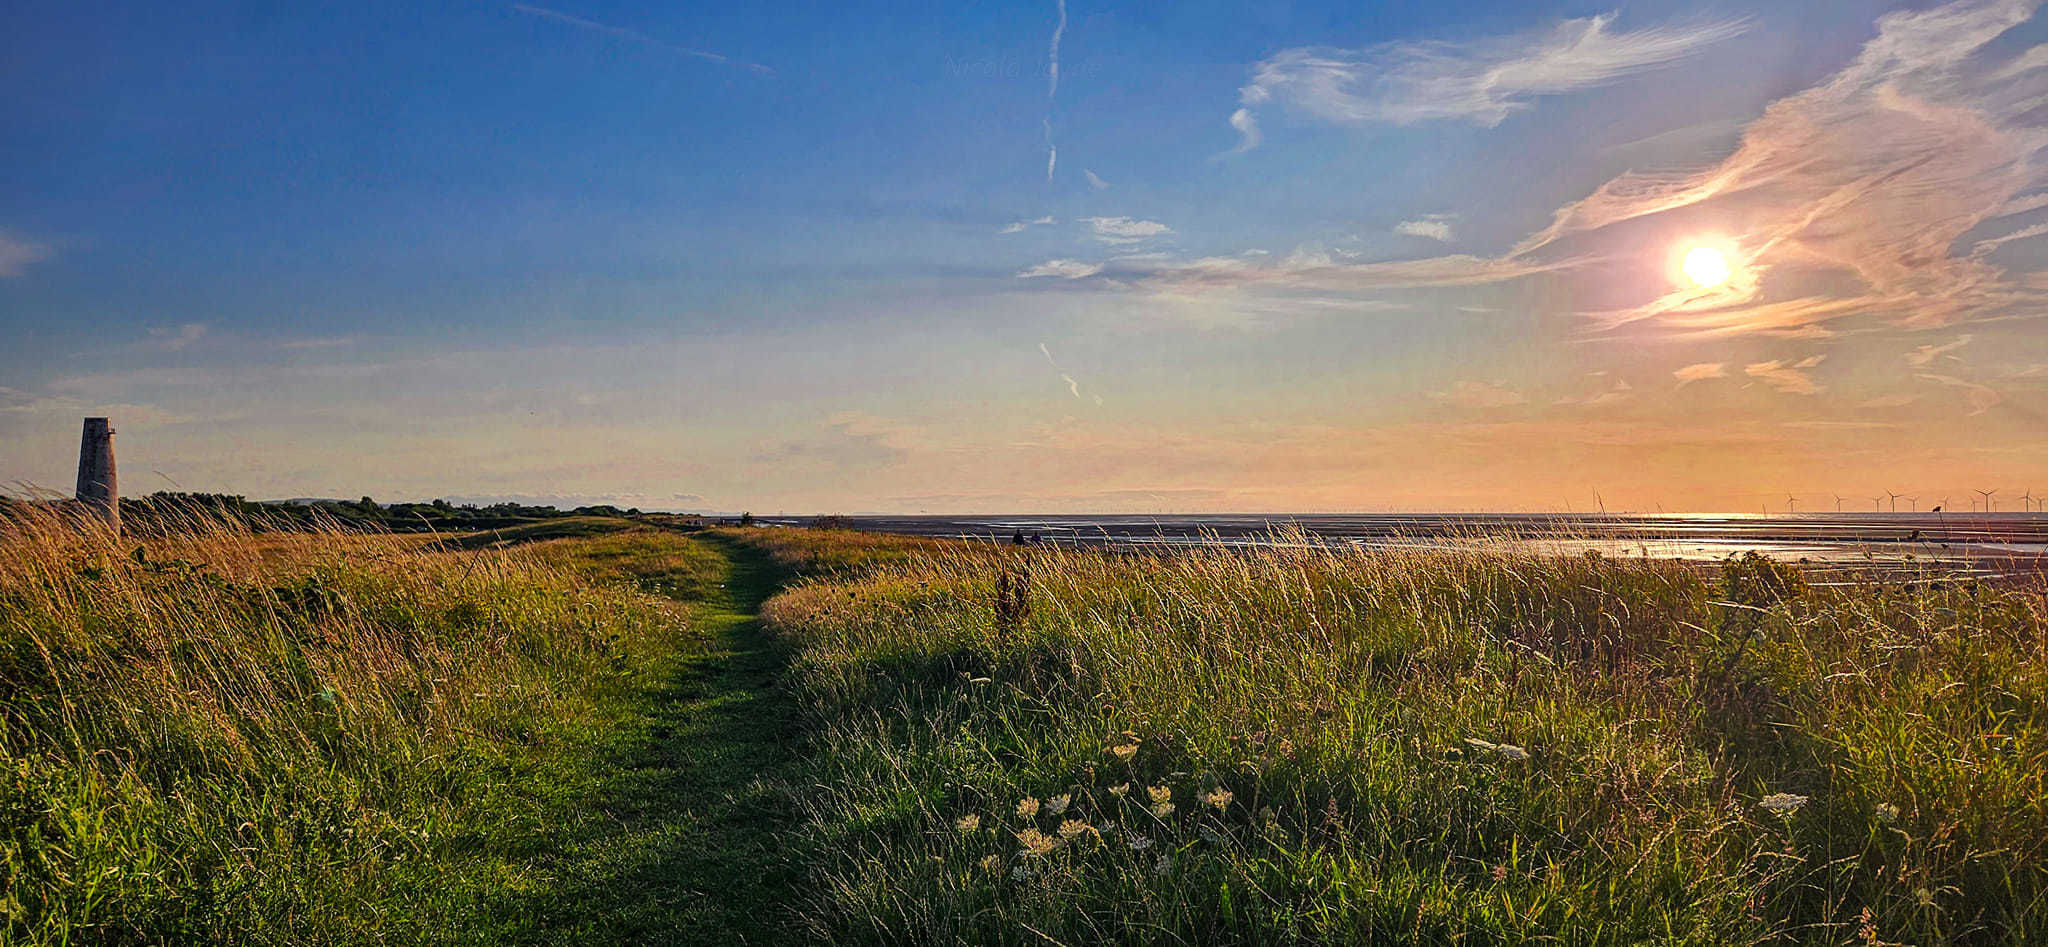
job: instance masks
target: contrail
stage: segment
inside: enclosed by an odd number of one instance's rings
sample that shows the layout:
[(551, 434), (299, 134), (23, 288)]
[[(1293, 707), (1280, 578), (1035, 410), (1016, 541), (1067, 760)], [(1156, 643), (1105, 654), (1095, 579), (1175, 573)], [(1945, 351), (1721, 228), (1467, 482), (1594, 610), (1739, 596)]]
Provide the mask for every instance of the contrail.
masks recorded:
[(1048, 94), (1047, 115), (1043, 123), (1048, 154), (1046, 178), (1049, 183), (1053, 180), (1057, 159), (1057, 149), (1053, 139), (1052, 127), (1050, 123), (1059, 81), (1059, 50), (1067, 20), (1065, 0), (1056, 0), (1058, 18), (1049, 44), (1048, 73)]
[(634, 30), (613, 26), (545, 8), (516, 3), (511, 8), (517, 11), (671, 52), (716, 63), (741, 67), (766, 75), (774, 75), (774, 69), (761, 64), (738, 60), (718, 53), (670, 44)]

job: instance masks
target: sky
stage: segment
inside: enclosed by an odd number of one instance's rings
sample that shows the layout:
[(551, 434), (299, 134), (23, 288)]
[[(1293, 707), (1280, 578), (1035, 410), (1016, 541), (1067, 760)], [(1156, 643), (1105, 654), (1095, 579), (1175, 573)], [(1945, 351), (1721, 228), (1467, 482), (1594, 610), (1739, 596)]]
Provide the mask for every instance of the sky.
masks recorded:
[(1970, 503), (1985, 488), (2009, 511), (2048, 484), (2048, 21), (2038, 0), (1771, 3), (843, 2), (724, 5), (572, 1), (318, 4), (22, 2), (0, 12), (0, 485), (69, 489), (82, 415), (113, 418), (125, 492), (182, 489), (270, 498), (370, 496), (774, 512), (1772, 511)]

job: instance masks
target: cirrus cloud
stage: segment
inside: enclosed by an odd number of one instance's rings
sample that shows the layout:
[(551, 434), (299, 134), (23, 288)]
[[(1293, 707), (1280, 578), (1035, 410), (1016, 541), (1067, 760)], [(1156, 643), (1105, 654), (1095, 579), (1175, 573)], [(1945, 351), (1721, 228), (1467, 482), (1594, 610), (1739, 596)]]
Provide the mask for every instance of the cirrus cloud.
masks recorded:
[(1739, 20), (1655, 27), (1632, 31), (1612, 30), (1613, 14), (1564, 21), (1542, 31), (1471, 42), (1397, 42), (1360, 49), (1309, 47), (1285, 49), (1255, 66), (1252, 81), (1240, 90), (1240, 108), (1230, 119), (1240, 134), (1239, 153), (1258, 145), (1255, 110), (1276, 103), (1313, 119), (1342, 124), (1381, 123), (1405, 125), (1434, 120), (1466, 121), (1487, 126), (1497, 125), (1513, 112), (1528, 108), (1533, 98), (1589, 89), (1682, 59), (1713, 43), (1741, 34), (1748, 24)]

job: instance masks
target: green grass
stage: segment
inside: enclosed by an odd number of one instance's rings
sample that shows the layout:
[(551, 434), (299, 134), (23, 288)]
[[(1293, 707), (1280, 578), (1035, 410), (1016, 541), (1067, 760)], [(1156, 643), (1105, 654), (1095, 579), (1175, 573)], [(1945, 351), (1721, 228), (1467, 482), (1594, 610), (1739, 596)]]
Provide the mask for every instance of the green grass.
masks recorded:
[(1919, 582), (1809, 589), (1793, 572), (1752, 558), (1710, 575), (1672, 564), (1471, 553), (1358, 554), (1305, 548), (1134, 556), (782, 529), (681, 532), (604, 519), (451, 544), (417, 537), (258, 534), (200, 521), (125, 541), (33, 509), (0, 527), (0, 944), (1135, 943), (1990, 944), (2048, 942), (2048, 588)]
[(116, 539), (55, 514), (28, 514), (0, 524), (0, 644), (0, 944), (687, 942), (716, 931), (726, 943), (775, 943), (793, 896), (792, 847), (777, 840), (790, 811), (770, 780), (788, 756), (794, 724), (778, 662), (751, 616), (774, 572), (761, 555), (729, 555), (674, 533), (593, 526), (577, 537), (474, 552), (441, 552), (414, 539), (341, 534), (255, 536), (228, 523), (186, 522), (178, 532)]
[(840, 943), (2035, 943), (2048, 941), (2048, 673), (2048, 599), (2042, 587), (1908, 584), (1817, 590), (1761, 559), (1732, 561), (1718, 577), (1673, 564), (1482, 554), (1198, 550), (1166, 557), (916, 543), (908, 556), (877, 555), (866, 538), (835, 560), (829, 538), (766, 530), (743, 539), (824, 574), (769, 603), (770, 625), (791, 642), (799, 687), (818, 724), (805, 814), (820, 857), (805, 918), (813, 935)]
[(657, 664), (656, 680), (632, 714), (612, 722), (613, 735), (599, 764), (582, 768), (586, 783), (559, 800), (562, 823), (549, 850), (514, 887), (521, 893), (492, 906), (485, 923), (471, 925), (464, 938), (479, 943), (695, 943), (772, 944), (788, 942), (803, 875), (795, 811), (788, 789), (801, 739), (799, 715), (785, 684), (785, 656), (761, 630), (755, 609), (776, 587), (781, 572), (759, 553), (659, 534), (637, 533), (627, 537), (561, 545), (550, 551), (571, 562), (623, 575), (692, 603), (689, 636)]

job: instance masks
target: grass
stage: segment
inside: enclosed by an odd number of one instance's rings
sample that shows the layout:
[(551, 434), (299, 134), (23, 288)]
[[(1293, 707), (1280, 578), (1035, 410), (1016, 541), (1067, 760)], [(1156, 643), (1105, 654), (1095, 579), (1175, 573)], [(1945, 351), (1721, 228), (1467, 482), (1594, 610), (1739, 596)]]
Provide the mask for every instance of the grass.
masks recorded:
[(793, 529), (676, 531), (609, 520), (471, 538), (261, 534), (200, 517), (120, 541), (51, 508), (26, 508), (0, 527), (0, 943), (1061, 943), (1994, 944), (2048, 942), (2048, 588), (1916, 581), (1810, 588), (1793, 570), (1749, 557), (1711, 573), (1667, 563), (1478, 552), (1357, 553), (1300, 546), (1136, 556)]
[(1905, 583), (1820, 589), (1760, 557), (1730, 561), (1717, 576), (1674, 564), (1481, 553), (1196, 550), (1170, 557), (906, 542), (892, 555), (860, 536), (835, 558), (836, 536), (763, 530), (745, 540), (821, 576), (770, 602), (765, 614), (793, 649), (798, 686), (818, 725), (805, 815), (820, 856), (804, 918), (813, 937), (844, 943), (2034, 943), (2048, 941), (2048, 676), (2048, 600), (2042, 587)]
[[(793, 899), (775, 885), (789, 848), (775, 845), (775, 802), (748, 793), (783, 749), (775, 660), (749, 618), (771, 575), (759, 556), (742, 562), (674, 533), (589, 527), (579, 537), (467, 552), (440, 551), (421, 537), (255, 534), (231, 522), (192, 517), (159, 533), (116, 538), (52, 509), (21, 509), (0, 531), (0, 943), (499, 943), (724, 931), (732, 942), (768, 942), (781, 919), (770, 907)], [(749, 875), (751, 899), (691, 895), (689, 885)]]

